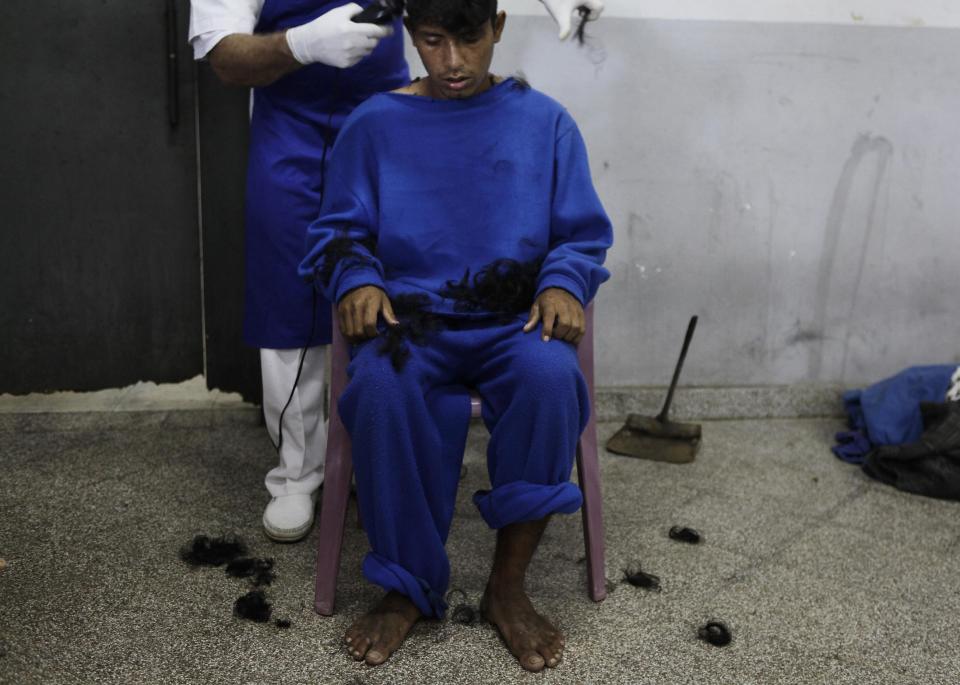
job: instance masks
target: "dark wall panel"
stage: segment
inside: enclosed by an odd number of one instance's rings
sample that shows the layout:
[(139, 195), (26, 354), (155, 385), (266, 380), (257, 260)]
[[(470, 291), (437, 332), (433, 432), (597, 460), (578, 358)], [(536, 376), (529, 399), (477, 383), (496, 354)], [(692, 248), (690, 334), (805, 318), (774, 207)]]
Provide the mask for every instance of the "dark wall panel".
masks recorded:
[(208, 387), (241, 393), (245, 400), (259, 403), (261, 398), (259, 359), (257, 350), (245, 346), (241, 341), (244, 295), (244, 200), (249, 121), (249, 89), (223, 86), (205, 61), (198, 65), (198, 88), (202, 199), (207, 368)]
[(178, 381), (202, 372), (199, 243), (197, 225), (193, 67), (184, 44), (188, 1), (176, 0), (179, 19), (172, 45), (179, 54), (179, 125), (171, 126), (168, 93), (165, 1), (134, 3), (115, 0), (39, 3), (32, 0), (5, 0), (0, 5), (0, 25), (7, 27), (0, 42), (0, 325), (0, 393), (66, 389), (85, 390), (126, 385), (139, 380)]

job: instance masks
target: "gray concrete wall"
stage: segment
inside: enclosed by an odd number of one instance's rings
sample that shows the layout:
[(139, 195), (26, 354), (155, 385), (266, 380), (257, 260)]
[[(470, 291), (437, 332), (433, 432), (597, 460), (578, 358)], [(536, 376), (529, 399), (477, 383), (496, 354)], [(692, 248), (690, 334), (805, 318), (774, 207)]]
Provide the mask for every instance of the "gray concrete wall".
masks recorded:
[[(910, 364), (960, 362), (960, 32), (952, 29), (609, 18), (593, 25), (590, 48), (557, 43), (553, 21), (542, 15), (511, 17), (493, 68), (499, 73), (524, 72), (533, 85), (562, 101), (578, 121), (589, 146), (596, 185), (616, 228), (616, 245), (607, 258), (612, 277), (597, 300), (598, 385), (621, 386), (667, 383), (689, 315), (702, 317), (684, 376), (685, 385), (768, 385), (815, 381), (854, 385), (875, 380)], [(423, 71), (413, 50), (409, 57), (414, 73)]]

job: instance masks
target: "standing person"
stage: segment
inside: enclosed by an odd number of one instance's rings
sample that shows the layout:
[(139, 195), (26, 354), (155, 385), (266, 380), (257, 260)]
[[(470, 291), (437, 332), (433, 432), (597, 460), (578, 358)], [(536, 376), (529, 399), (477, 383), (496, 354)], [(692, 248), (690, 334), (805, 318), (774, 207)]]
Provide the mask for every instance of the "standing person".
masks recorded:
[[(216, 74), (226, 83), (253, 88), (246, 200), (246, 296), (244, 342), (260, 349), (264, 416), (271, 439), (278, 447), (279, 464), (268, 472), (265, 482), (271, 497), (263, 516), (263, 529), (272, 540), (290, 542), (305, 538), (314, 520), (315, 495), (322, 481), (327, 429), (322, 414), (325, 353), (331, 334), (331, 306), (296, 274), (303, 255), (306, 228), (318, 212), (323, 188), (326, 153), (347, 115), (372, 94), (398, 88), (409, 83), (399, 16), (391, 27), (351, 22), (362, 6), (337, 0), (191, 0), (190, 40), (196, 59), (208, 58)], [(560, 28), (561, 41), (571, 34), (573, 12), (585, 5), (590, 19), (598, 18), (603, 8), (601, 0), (542, 0)]]

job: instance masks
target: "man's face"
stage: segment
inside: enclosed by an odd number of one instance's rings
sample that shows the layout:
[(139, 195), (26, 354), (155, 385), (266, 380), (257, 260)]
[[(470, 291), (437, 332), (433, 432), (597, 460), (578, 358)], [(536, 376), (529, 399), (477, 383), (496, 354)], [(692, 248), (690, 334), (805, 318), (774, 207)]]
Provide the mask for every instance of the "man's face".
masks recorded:
[(421, 24), (412, 29), (408, 23), (412, 40), (427, 72), (427, 85), (430, 96), (439, 99), (466, 99), (489, 88), (489, 68), (492, 60), (495, 44), (499, 42), (505, 24), (506, 14), (501, 11), (497, 16), (495, 25), (486, 20), (475, 32), (457, 35), (452, 34), (440, 27), (428, 24)]

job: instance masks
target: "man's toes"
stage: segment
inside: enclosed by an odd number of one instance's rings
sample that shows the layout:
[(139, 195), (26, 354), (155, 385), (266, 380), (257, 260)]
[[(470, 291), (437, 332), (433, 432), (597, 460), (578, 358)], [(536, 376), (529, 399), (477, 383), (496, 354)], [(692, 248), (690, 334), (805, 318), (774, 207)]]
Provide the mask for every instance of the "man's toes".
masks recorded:
[(367, 652), (365, 660), (368, 665), (374, 666), (379, 665), (385, 662), (396, 648), (396, 646), (390, 644), (386, 641), (381, 639), (373, 644)]
[(558, 650), (548, 647), (546, 647), (539, 650), (547, 667), (554, 667), (559, 664), (562, 658), (562, 653)]
[(361, 620), (357, 620), (349, 627), (345, 634), (344, 639), (345, 644), (349, 645), (356, 642), (359, 638), (363, 637), (364, 631)]
[(366, 637), (360, 637), (353, 640), (351, 644), (348, 648), (351, 654), (355, 660), (363, 660), (371, 646), (371, 640)]
[(522, 667), (527, 670), (533, 672), (540, 672), (545, 666), (545, 660), (537, 651), (527, 651), (520, 655), (519, 661)]
[(562, 660), (564, 641), (562, 634), (554, 630), (551, 630), (544, 635), (544, 639), (538, 649), (544, 660), (546, 666), (551, 668), (557, 666)]
[(375, 647), (369, 650), (366, 655), (364, 660), (368, 665), (375, 666), (379, 665), (385, 662), (389, 655), (386, 651), (381, 648)]
[(550, 647), (555, 653), (563, 651), (565, 644), (563, 637), (558, 634), (554, 639), (550, 641)]

